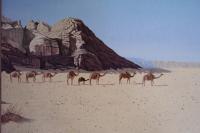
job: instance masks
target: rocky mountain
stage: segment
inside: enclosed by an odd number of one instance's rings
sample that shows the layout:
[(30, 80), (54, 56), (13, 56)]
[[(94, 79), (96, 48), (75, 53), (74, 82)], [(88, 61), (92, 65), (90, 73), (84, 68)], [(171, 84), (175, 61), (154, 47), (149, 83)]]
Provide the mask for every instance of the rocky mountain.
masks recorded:
[[(23, 40), (21, 44), (17, 43), (16, 46), (12, 46), (9, 41), (5, 41), (5, 44), (10, 44), (12, 47), (17, 48), (24, 54), (26, 58), (24, 64), (24, 65), (28, 65), (32, 67), (45, 69), (54, 68), (78, 68), (90, 71), (110, 69), (127, 68), (140, 68), (140, 66), (120, 56), (116, 53), (110, 48), (102, 41), (98, 38), (95, 35), (81, 20), (72, 18), (67, 18), (57, 22), (51, 26), (44, 22), (30, 21), (23, 30), (23, 35), (22, 40)], [(14, 37), (17, 34), (22, 34), (14, 32), (13, 35), (5, 36), (5, 39)], [(15, 60), (10, 61), (13, 63)], [(14, 42), (18, 42), (15, 39)], [(21, 38), (22, 37), (16, 37)], [(23, 65), (23, 63), (20, 64)]]
[(137, 58), (133, 57), (131, 58), (127, 58), (131, 61), (134, 62), (143, 68), (148, 69), (155, 68), (156, 66), (152, 63), (154, 62), (141, 58)]

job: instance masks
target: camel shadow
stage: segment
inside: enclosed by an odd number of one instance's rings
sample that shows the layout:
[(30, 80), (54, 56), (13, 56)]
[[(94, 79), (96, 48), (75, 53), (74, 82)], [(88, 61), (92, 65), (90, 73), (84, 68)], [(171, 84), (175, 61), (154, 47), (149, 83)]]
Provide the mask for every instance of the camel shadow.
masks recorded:
[(4, 101), (1, 100), (1, 104), (11, 104), (11, 103)]
[(106, 83), (104, 84), (95, 84), (97, 85), (110, 86), (116, 85), (113, 83)]
[[(169, 86), (166, 84), (155, 84), (152, 86)], [(134, 83), (138, 85), (143, 85), (143, 83)]]
[(155, 86), (169, 86), (166, 84), (158, 84), (156, 85), (152, 85)]
[(109, 83), (111, 84), (106, 83), (108, 84), (90, 84), (92, 85), (88, 84), (79, 84), (81, 85), (77, 84), (69, 85), (70, 86), (95, 86), (93, 85), (97, 86), (95, 85), (100, 86), (98, 85), (107, 86), (112, 86), (116, 84), (112, 83)]

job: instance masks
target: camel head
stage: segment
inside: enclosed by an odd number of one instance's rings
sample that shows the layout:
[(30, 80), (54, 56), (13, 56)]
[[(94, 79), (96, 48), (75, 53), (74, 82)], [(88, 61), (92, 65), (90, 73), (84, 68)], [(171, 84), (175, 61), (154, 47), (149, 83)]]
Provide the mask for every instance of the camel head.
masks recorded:
[(131, 77), (133, 77), (137, 74), (136, 73), (135, 71)]
[(157, 77), (154, 78), (159, 78), (165, 74), (163, 74), (162, 73)]
[(22, 75), (23, 74), (20, 70), (19, 73), (19, 75)]
[(54, 75), (58, 74), (58, 72), (54, 72), (53, 76), (56, 76)]
[(76, 74), (76, 76), (78, 76), (80, 72), (79, 73), (79, 69)]
[(107, 73), (106, 71), (105, 73), (101, 75), (100, 73), (100, 75), (101, 77), (106, 75)]

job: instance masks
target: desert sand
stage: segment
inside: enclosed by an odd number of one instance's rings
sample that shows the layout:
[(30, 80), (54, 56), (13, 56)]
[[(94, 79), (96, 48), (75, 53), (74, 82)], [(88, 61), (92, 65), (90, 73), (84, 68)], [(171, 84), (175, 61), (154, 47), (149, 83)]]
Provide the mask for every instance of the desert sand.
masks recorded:
[[(10, 103), (17, 108), (22, 116), (23, 116), (32, 120), (29, 122), (20, 123), (10, 122), (2, 125), (2, 133), (84, 133), (199, 133), (200, 129), (200, 68), (177, 68), (175, 69), (171, 69), (172, 73), (165, 73), (163, 77), (155, 80), (155, 86), (151, 86), (149, 81), (147, 82), (145, 87), (141, 85), (143, 74), (137, 73), (135, 77), (131, 79), (131, 83), (126, 85), (126, 80), (122, 80), (122, 84), (118, 85), (118, 78), (119, 74), (113, 73), (108, 74), (100, 79), (100, 85), (96, 85), (95, 81), (93, 81), (92, 86), (88, 85), (88, 80), (85, 85), (78, 86), (77, 77), (75, 78), (74, 85), (67, 86), (66, 79), (66, 73), (60, 73), (53, 78), (51, 83), (47, 81), (43, 84), (41, 75), (37, 77), (36, 83), (33, 83), (31, 79), (29, 84), (25, 82), (25, 78), (23, 73), (22, 83), (18, 83), (16, 78), (11, 84), (9, 79), (9, 75), (2, 73), (2, 100)], [(78, 76), (88, 77), (89, 73), (82, 73)], [(2, 106), (5, 111), (9, 104), (3, 104)]]

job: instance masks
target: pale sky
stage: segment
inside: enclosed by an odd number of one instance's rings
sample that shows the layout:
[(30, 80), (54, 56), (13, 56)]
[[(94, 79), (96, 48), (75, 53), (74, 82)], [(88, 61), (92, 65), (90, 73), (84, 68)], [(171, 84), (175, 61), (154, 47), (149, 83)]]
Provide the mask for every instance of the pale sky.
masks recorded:
[(104, 43), (114, 50), (120, 55), (128, 58), (131, 57), (137, 57), (149, 60), (163, 60), (186, 61), (200, 61), (200, 0), (3, 0), (3, 15), (4, 15), (14, 20), (21, 20), (24, 26), (30, 19), (45, 21), (51, 25), (64, 18), (69, 17), (73, 17), (81, 19)]

